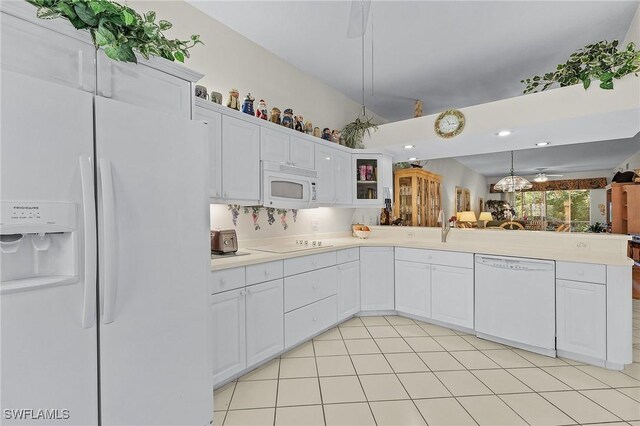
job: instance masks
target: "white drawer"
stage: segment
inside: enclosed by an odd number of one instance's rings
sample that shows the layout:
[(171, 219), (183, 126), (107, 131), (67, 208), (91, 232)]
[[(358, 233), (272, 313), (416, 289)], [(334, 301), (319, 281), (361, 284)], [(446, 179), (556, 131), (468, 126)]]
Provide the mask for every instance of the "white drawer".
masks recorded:
[(299, 258), (287, 259), (284, 262), (284, 277), (302, 273), (313, 270), (332, 266), (336, 264), (336, 251), (323, 253), (300, 257)]
[(245, 286), (245, 270), (244, 266), (239, 268), (235, 268), (217, 271), (213, 271), (210, 276), (209, 283), (209, 288), (210, 294), (214, 294), (234, 289), (240, 288)]
[(606, 266), (599, 264), (589, 264), (573, 262), (564, 262), (558, 261), (556, 264), (556, 278), (561, 279), (594, 283), (606, 284)]
[(335, 266), (285, 278), (284, 285), (284, 299), (285, 313), (329, 296), (337, 294), (337, 271)]
[(246, 267), (246, 284), (251, 285), (272, 280), (278, 279), (283, 277), (283, 260), (263, 263)]
[(285, 347), (288, 348), (301, 342), (329, 327), (337, 323), (337, 296), (332, 296), (289, 313), (285, 314)]
[(414, 262), (434, 264), (448, 266), (467, 268), (473, 268), (473, 253), (467, 253), (448, 251), (420, 249), (406, 248), (399, 247), (395, 249), (395, 259), (400, 260)]
[(356, 248), (352, 248), (340, 250), (337, 251), (337, 263), (340, 264), (350, 262), (355, 260), (359, 260), (359, 248), (355, 247)]

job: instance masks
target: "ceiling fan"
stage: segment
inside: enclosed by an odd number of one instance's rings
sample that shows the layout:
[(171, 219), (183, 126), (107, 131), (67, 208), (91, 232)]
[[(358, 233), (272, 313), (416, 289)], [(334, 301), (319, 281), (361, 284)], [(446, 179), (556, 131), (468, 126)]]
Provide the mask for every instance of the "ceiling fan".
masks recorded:
[(547, 174), (543, 171), (547, 169), (545, 168), (536, 168), (538, 171), (534, 179), (535, 182), (547, 182), (549, 177), (562, 177), (565, 175), (561, 174)]

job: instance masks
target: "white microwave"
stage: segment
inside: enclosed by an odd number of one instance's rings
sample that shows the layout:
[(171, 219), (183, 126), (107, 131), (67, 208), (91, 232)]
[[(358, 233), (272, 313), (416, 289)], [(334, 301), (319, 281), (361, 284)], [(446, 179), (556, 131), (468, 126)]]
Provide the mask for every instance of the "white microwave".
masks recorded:
[(262, 198), (264, 207), (269, 207), (290, 209), (311, 208), (316, 207), (317, 199), (317, 192), (316, 187), (317, 173), (315, 170), (307, 169), (271, 162), (262, 161), (262, 175), (263, 191)]

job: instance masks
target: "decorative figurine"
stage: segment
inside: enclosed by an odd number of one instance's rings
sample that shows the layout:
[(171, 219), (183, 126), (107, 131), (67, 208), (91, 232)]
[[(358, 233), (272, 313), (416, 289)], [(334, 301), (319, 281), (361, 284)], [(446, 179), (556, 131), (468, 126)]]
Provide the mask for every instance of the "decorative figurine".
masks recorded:
[(305, 133), (309, 135), (313, 135), (313, 126), (312, 122), (308, 121), (306, 121), (305, 124)]
[(266, 102), (262, 99), (261, 99), (258, 104), (255, 115), (259, 118), (262, 119), (267, 120), (268, 118), (267, 107)]
[(423, 105), (422, 101), (418, 100), (415, 101), (414, 112), (414, 118), (417, 118), (422, 116), (423, 114)]
[(331, 135), (331, 141), (335, 143), (339, 143), (341, 132), (338, 130), (332, 130)]
[(229, 99), (226, 105), (228, 107), (239, 111), (240, 109), (240, 104), (238, 98), (239, 98), (239, 94), (238, 90), (234, 88), (229, 91)]
[(210, 95), (211, 101), (215, 103), (220, 104), (222, 103), (222, 99), (223, 97), (221, 93), (217, 92), (211, 92)]
[(283, 114), (282, 123), (281, 124), (286, 127), (293, 129), (294, 127), (293, 112), (291, 108), (288, 108), (284, 110)]
[(277, 124), (281, 124), (281, 117), (280, 119), (281, 112), (277, 107), (273, 107), (271, 111), (271, 116), (270, 121)]
[(324, 128), (322, 132), (321, 138), (328, 141), (331, 141), (331, 130), (328, 128)]
[(322, 133), (319, 127), (314, 127), (313, 132), (313, 136), (320, 138), (322, 135)]
[(253, 116), (254, 114), (254, 110), (253, 103), (255, 99), (255, 98), (252, 97), (250, 93), (248, 93), (245, 98), (242, 107), (242, 112)]
[(295, 123), (294, 127), (296, 131), (303, 132), (304, 132), (303, 116), (295, 116), (294, 119)]
[(208, 99), (209, 97), (208, 93), (207, 92), (207, 88), (204, 86), (200, 85), (196, 85), (195, 88), (195, 96), (204, 99)]

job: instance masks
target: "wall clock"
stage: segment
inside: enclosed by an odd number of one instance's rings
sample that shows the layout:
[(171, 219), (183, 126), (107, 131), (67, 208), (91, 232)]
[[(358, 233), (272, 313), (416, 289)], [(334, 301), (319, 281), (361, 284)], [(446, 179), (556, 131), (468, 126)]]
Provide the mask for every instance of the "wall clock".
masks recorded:
[(456, 136), (461, 133), (465, 125), (465, 117), (459, 110), (448, 110), (441, 113), (436, 119), (434, 128), (437, 135), (443, 138), (450, 138)]

